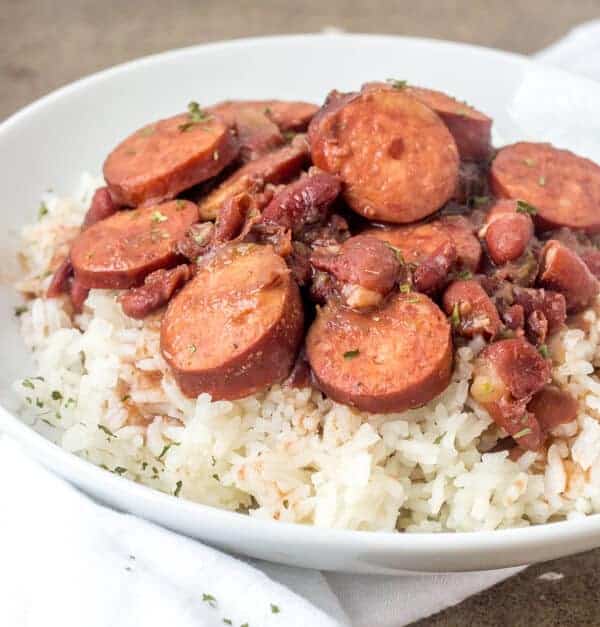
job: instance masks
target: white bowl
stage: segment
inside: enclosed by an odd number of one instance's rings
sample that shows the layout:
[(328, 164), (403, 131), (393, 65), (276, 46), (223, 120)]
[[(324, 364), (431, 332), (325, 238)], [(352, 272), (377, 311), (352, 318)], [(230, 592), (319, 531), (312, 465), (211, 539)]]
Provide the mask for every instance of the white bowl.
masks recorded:
[(9, 283), (17, 276), (14, 256), (20, 226), (34, 219), (40, 196), (48, 187), (66, 195), (76, 187), (81, 171), (99, 172), (106, 153), (123, 137), (146, 122), (181, 111), (191, 99), (207, 104), (225, 98), (282, 98), (321, 101), (330, 89), (352, 90), (365, 81), (392, 77), (444, 90), (470, 102), (494, 117), (496, 144), (523, 139), (547, 140), (600, 161), (600, 84), (531, 62), (520, 56), (453, 43), (391, 37), (355, 35), (298, 36), (243, 40), (195, 47), (138, 60), (83, 79), (53, 93), (21, 111), (0, 126), (1, 217), (2, 283), (0, 287), (0, 312), (3, 358), (0, 373), (0, 428), (21, 441), (31, 455), (56, 472), (104, 502), (233, 552), (278, 562), (323, 569), (372, 573), (435, 572), (497, 568), (546, 560), (600, 546), (600, 516), (519, 529), (453, 534), (398, 534), (332, 530), (259, 520), (174, 498), (110, 474), (58, 448), (12, 416), (11, 381), (27, 372), (28, 355), (19, 337), (12, 310), (17, 297)]

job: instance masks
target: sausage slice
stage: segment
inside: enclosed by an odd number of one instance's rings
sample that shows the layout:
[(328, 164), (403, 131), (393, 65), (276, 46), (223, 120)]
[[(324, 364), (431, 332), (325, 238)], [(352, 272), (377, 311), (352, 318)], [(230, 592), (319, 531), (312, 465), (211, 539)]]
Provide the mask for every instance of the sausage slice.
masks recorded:
[(432, 255), (443, 246), (454, 243), (449, 234), (436, 222), (431, 222), (402, 227), (380, 228), (371, 228), (362, 233), (387, 242), (399, 251), (405, 263), (419, 264)]
[(410, 86), (405, 89), (408, 93), (435, 111), (446, 125), (455, 140), (461, 159), (468, 161), (485, 161), (491, 154), (491, 135), (492, 119), (471, 106), (456, 99), (442, 92), (424, 88)]
[(222, 206), (229, 198), (246, 191), (259, 191), (267, 183), (282, 183), (288, 181), (297, 175), (307, 163), (309, 159), (309, 150), (304, 135), (299, 135), (289, 144), (262, 157), (248, 163), (239, 169), (199, 202), (199, 211), (203, 220), (211, 220), (216, 218)]
[(529, 213), (518, 213), (518, 202), (511, 200), (499, 200), (491, 208), (484, 226), (480, 232), (480, 236), (485, 239), (490, 257), (498, 266), (519, 258), (525, 251), (534, 233), (533, 221)]
[(305, 132), (310, 121), (320, 107), (311, 103), (299, 101), (263, 100), (261, 101), (226, 101), (218, 104), (210, 108), (216, 110), (225, 115), (240, 109), (251, 110), (266, 116), (270, 120), (283, 132), (289, 131), (298, 132)]
[(209, 115), (192, 107), (190, 113), (174, 116), (144, 127), (128, 137), (111, 152), (105, 161), (103, 171), (112, 197), (115, 203), (129, 206), (150, 205), (172, 198), (181, 192), (216, 175), (238, 155), (238, 143), (227, 124), (218, 115)]
[(369, 219), (401, 223), (413, 222), (436, 211), (451, 198), (457, 186), (459, 159), (455, 142), (445, 125), (433, 111), (409, 95), (400, 91), (384, 89), (357, 94), (340, 106), (336, 105), (329, 114), (316, 116), (309, 130), (313, 162), (323, 170), (339, 175), (345, 185), (344, 196), (353, 210)]
[(467, 161), (485, 161), (491, 153), (491, 135), (492, 119), (466, 103), (458, 100), (442, 92), (426, 88), (411, 86), (394, 87), (392, 83), (378, 83), (368, 83), (363, 86), (363, 91), (371, 91), (383, 88), (390, 90), (398, 89), (412, 96), (433, 110), (443, 121), (455, 140), (461, 159)]
[(562, 293), (566, 300), (567, 311), (571, 313), (579, 311), (589, 305), (600, 290), (600, 286), (598, 282), (582, 259), (574, 252), (556, 240), (549, 240), (544, 246), (540, 255), (541, 265), (538, 281), (543, 287)]
[(276, 254), (271, 247), (252, 244), (226, 245), (207, 263), (199, 269), (197, 275), (170, 302), (161, 324), (161, 349), (183, 393), (192, 398), (205, 391), (215, 399), (234, 399), (244, 397), (286, 378), (291, 371), (303, 334), (303, 309), (299, 291), (283, 259)]
[(196, 205), (188, 201), (177, 200), (154, 206), (126, 211), (122, 211), (88, 228), (77, 237), (72, 246), (70, 256), (76, 280), (87, 288), (124, 289), (140, 284), (147, 275), (155, 270), (175, 265), (178, 259), (176, 248), (177, 242), (184, 237), (188, 228), (198, 220), (198, 211)]
[(336, 401), (352, 405), (364, 411), (379, 412), (398, 412), (423, 405), (442, 392), (449, 384), (452, 366), (452, 344), (450, 326), (440, 309), (425, 294), (395, 294), (379, 309), (362, 313), (331, 303), (320, 310), (307, 335), (306, 344), (307, 355), (317, 384), (322, 391)]
[(591, 161), (566, 150), (560, 150), (547, 143), (520, 142), (501, 149), (493, 161), (490, 174), (490, 181), (493, 192), (498, 196), (523, 200), (537, 209), (536, 222), (539, 227), (547, 229), (566, 227), (585, 230), (591, 233), (600, 232), (600, 167)]

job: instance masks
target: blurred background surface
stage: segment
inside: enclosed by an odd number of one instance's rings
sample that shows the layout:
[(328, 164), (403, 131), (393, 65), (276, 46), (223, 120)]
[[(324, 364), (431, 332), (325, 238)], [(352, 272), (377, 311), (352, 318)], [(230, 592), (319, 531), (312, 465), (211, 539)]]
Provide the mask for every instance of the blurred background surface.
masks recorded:
[(327, 27), (335, 27), (354, 32), (381, 33), (449, 39), (524, 53), (534, 52), (556, 40), (578, 23), (600, 17), (600, 0), (575, 0), (560, 2), (553, 0), (402, 0), (364, 1), (352, 0), (306, 0), (302, 2), (261, 0), (0, 0), (0, 119), (5, 117), (27, 103), (56, 88), (92, 72), (147, 54), (209, 41), (250, 36), (319, 31)]
[[(0, 0), (0, 119), (54, 89), (95, 71), (141, 56), (174, 48), (223, 39), (287, 33), (317, 32), (332, 27), (354, 32), (379, 33), (438, 38), (489, 46), (526, 54), (534, 52), (552, 43), (583, 21), (600, 18), (600, 0), (573, 0), (566, 2), (551, 0), (506, 0), (499, 2), (480, 0), (415, 0), (405, 1), (309, 0), (302, 2), (206, 0)], [(483, 626), (572, 626), (600, 624), (600, 550), (534, 567), (436, 616), (419, 622), (418, 627)], [(540, 576), (549, 571), (563, 575), (562, 579), (550, 581)]]

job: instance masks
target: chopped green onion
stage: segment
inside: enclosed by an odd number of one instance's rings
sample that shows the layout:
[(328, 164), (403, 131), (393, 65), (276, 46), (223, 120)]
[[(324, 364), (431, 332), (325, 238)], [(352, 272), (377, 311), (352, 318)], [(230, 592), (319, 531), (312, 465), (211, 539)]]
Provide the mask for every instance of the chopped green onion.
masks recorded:
[(116, 437), (114, 433), (109, 430), (108, 428), (103, 425), (98, 424), (98, 429), (102, 430), (104, 432), (110, 437)]
[(521, 213), (530, 215), (534, 216), (539, 212), (536, 208), (530, 204), (526, 202), (521, 200), (517, 200), (517, 205), (516, 209), (517, 213)]
[(455, 303), (453, 307), (450, 319), (452, 325), (455, 329), (460, 324), (461, 320), (459, 305), (458, 303)]
[(405, 89), (408, 85), (408, 82), (405, 80), (400, 80), (391, 78), (387, 78), (386, 82), (391, 85), (392, 88), (397, 90), (401, 90)]
[(358, 356), (360, 352), (359, 349), (353, 349), (355, 350), (350, 350), (345, 352), (343, 355), (344, 359), (347, 360), (353, 359)]

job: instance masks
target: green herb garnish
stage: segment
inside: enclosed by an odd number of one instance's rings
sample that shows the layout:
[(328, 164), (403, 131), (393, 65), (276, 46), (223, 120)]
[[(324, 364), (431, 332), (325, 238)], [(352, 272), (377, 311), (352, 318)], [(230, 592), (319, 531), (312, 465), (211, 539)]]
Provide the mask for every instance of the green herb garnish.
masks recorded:
[(207, 603), (212, 607), (216, 607), (217, 602), (216, 598), (212, 595), (211, 594), (203, 593), (202, 596), (202, 601)]
[(142, 136), (146, 137), (150, 136), (155, 133), (156, 128), (152, 125), (150, 125), (140, 130), (139, 133)]
[(392, 88), (397, 90), (401, 90), (405, 89), (408, 85), (408, 82), (405, 80), (400, 80), (391, 78), (387, 78), (386, 81)]
[(232, 619), (227, 618), (223, 618), (223, 623), (228, 625), (232, 625), (233, 624), (231, 620)]
[(34, 385), (30, 379), (24, 379), (21, 384), (22, 384), (23, 387), (31, 389), (34, 389)]
[(153, 222), (160, 223), (167, 221), (168, 217), (163, 214), (159, 211), (157, 210), (152, 213), (152, 214), (151, 218)]
[(56, 401), (62, 400), (63, 398), (63, 396), (61, 392), (57, 390), (53, 390), (51, 393), (51, 398)]
[(172, 446), (178, 446), (181, 444), (177, 442), (172, 442), (166, 445), (165, 445), (158, 458), (157, 458), (160, 462)]
[(174, 496), (177, 497), (179, 496), (183, 483), (180, 479), (176, 484), (176, 488), (174, 492)]
[(546, 359), (548, 359), (550, 355), (549, 352), (548, 346), (545, 344), (541, 344), (538, 348), (539, 353)]
[(383, 244), (393, 251), (397, 259), (401, 264), (405, 263), (401, 250), (393, 245), (386, 241), (384, 241)]
[(29, 310), (28, 309), (26, 306), (16, 306), (14, 309), (14, 315), (17, 317), (19, 317)]
[(280, 613), (280, 609), (277, 605), (273, 604), (270, 604), (271, 610), (272, 613), (275, 614)]
[(476, 206), (481, 206), (486, 204), (490, 201), (490, 197), (488, 196), (473, 196), (471, 199), (473, 205)]
[(410, 293), (412, 288), (411, 289), (411, 285), (408, 283), (404, 283), (400, 285), (399, 289), (401, 293), (406, 294)]
[(123, 467), (117, 466), (112, 472), (120, 476), (121, 475), (127, 472), (127, 469)]
[(47, 206), (44, 201), (39, 205), (38, 214), (39, 219), (43, 218), (44, 216), (48, 214), (49, 211)]
[(343, 355), (344, 360), (349, 360), (353, 359), (358, 356), (360, 352), (358, 348), (353, 350), (346, 351)]
[(191, 129), (193, 126), (205, 121), (209, 120), (211, 116), (207, 112), (203, 110), (197, 102), (193, 101), (188, 104), (188, 119), (189, 121), (182, 124), (178, 127), (181, 132), (185, 132)]
[(471, 279), (473, 275), (470, 271), (466, 270), (465, 270), (458, 272), (457, 277), (461, 280), (469, 280)]
[(455, 303), (453, 307), (452, 312), (450, 317), (450, 321), (453, 327), (456, 328), (460, 324), (461, 320), (459, 305), (458, 303)]
[(100, 425), (99, 423), (98, 428), (99, 429), (105, 433), (110, 437), (116, 438), (115, 434), (106, 427), (104, 425)]
[(517, 200), (517, 205), (516, 209), (517, 213), (527, 214), (531, 216), (535, 216), (538, 212), (536, 208), (530, 204), (526, 202), (521, 200)]

